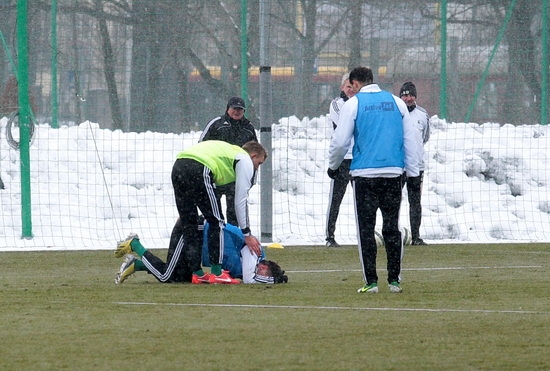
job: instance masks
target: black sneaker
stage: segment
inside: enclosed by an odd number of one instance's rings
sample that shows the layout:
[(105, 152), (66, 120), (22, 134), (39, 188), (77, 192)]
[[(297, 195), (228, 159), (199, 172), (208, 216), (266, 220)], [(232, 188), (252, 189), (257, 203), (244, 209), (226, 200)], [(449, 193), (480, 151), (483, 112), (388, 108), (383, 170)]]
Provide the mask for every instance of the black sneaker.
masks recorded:
[(411, 243), (411, 245), (428, 245), (425, 241), (420, 238), (414, 238)]
[(340, 245), (336, 242), (334, 238), (327, 238), (326, 241), (326, 246), (329, 247), (340, 247)]

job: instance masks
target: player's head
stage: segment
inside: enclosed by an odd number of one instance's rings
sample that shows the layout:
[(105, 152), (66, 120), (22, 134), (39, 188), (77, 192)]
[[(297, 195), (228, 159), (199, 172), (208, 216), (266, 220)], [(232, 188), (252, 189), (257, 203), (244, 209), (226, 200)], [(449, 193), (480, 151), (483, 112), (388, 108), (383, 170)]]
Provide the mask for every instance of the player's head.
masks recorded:
[(288, 282), (288, 277), (278, 264), (276, 262), (269, 260), (261, 260), (257, 265), (254, 279), (259, 282), (266, 283), (271, 283), (275, 284)]
[(357, 92), (362, 87), (373, 83), (373, 73), (371, 69), (367, 67), (360, 66), (355, 68), (350, 72), (349, 79), (350, 82), (353, 86)]
[(262, 146), (259, 142), (254, 141), (250, 141), (246, 143), (241, 147), (250, 155), (253, 162), (255, 170), (258, 170), (259, 166), (265, 161), (268, 156), (268, 153), (266, 148)]

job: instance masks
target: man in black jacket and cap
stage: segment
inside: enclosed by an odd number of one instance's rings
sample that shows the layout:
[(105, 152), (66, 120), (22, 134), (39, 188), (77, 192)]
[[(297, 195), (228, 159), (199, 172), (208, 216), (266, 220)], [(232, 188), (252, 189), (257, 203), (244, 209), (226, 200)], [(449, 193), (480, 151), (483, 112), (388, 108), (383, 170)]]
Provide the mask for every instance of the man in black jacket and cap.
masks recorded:
[[(207, 124), (200, 137), (199, 142), (210, 140), (220, 140), (241, 147), (246, 143), (250, 141), (258, 141), (254, 125), (244, 116), (246, 106), (243, 98), (234, 96), (228, 100), (225, 114), (213, 119)], [(234, 183), (229, 184), (218, 188), (218, 198), (225, 194), (227, 207), (226, 214), (226, 222), (234, 225), (238, 225), (236, 214), (233, 207), (234, 203), (235, 187)]]

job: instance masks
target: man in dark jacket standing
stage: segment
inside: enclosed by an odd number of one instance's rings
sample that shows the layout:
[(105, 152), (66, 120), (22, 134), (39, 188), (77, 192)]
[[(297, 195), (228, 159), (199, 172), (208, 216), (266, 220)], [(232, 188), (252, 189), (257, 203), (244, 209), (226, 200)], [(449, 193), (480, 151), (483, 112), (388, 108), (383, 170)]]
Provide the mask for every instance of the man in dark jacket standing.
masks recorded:
[[(250, 141), (258, 141), (254, 125), (244, 116), (245, 110), (245, 101), (240, 97), (233, 97), (228, 100), (225, 115), (212, 119), (206, 126), (198, 142), (210, 140), (220, 140), (241, 147), (246, 143)], [(231, 183), (217, 188), (218, 194), (218, 198), (225, 194), (227, 207), (226, 214), (226, 221), (231, 224), (238, 225), (236, 214), (233, 205), (234, 205), (235, 183)]]

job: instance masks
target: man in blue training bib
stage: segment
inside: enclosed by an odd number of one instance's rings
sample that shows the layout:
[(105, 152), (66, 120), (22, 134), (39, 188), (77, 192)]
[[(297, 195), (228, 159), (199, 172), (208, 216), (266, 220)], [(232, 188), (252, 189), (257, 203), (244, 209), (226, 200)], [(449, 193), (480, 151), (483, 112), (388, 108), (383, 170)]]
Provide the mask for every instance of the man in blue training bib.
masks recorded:
[(381, 90), (373, 81), (372, 69), (365, 67), (357, 67), (350, 72), (349, 80), (357, 93), (342, 106), (337, 127), (332, 136), (329, 151), (329, 177), (334, 178), (348, 150), (351, 146), (353, 157), (350, 167), (355, 205), (358, 235), (358, 246), (365, 284), (357, 292), (378, 293), (378, 278), (376, 268), (377, 245), (375, 235), (376, 217), (379, 208), (383, 219), (382, 234), (387, 257), (388, 282), (390, 293), (402, 293), (400, 282), (402, 241), (399, 225), (399, 216), (402, 194), (402, 178), (404, 171), (410, 176), (418, 176), (422, 143), (419, 133), (411, 119), (406, 105), (401, 99), (386, 91)]

